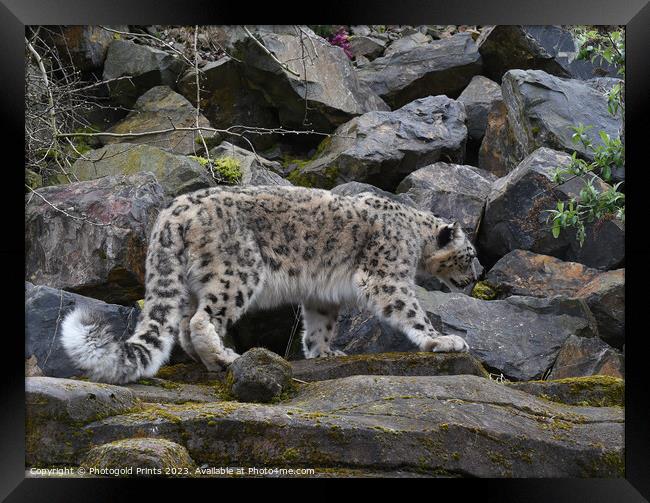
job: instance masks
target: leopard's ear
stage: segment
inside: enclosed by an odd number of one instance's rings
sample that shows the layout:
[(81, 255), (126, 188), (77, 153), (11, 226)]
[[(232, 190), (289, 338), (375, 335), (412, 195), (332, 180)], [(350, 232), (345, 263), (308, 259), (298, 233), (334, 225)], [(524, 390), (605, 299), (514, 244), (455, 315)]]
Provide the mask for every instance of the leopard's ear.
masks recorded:
[(440, 229), (437, 236), (437, 243), (438, 249), (441, 249), (448, 245), (454, 238), (455, 230), (453, 225), (446, 225)]

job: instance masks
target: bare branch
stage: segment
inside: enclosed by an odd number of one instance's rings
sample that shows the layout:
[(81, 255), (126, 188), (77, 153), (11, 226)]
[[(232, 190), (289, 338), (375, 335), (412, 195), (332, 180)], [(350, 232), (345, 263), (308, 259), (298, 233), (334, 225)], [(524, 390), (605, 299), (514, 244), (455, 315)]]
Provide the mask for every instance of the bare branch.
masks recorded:
[(246, 26), (243, 26), (243, 28), (251, 39), (269, 56), (276, 62), (285, 70), (295, 76), (300, 77), (300, 74), (296, 72), (289, 68), (287, 64), (281, 62), (250, 32)]

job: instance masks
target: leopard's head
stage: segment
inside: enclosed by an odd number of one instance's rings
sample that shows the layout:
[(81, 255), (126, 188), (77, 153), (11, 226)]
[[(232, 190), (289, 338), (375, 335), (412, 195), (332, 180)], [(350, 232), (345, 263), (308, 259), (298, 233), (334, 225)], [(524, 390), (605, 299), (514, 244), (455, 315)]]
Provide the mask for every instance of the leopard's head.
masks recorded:
[(426, 247), (421, 262), (421, 267), (428, 273), (436, 277), (449, 287), (451, 291), (459, 291), (474, 281), (478, 280), (476, 250), (459, 223), (455, 222), (438, 229), (435, 235), (435, 240)]

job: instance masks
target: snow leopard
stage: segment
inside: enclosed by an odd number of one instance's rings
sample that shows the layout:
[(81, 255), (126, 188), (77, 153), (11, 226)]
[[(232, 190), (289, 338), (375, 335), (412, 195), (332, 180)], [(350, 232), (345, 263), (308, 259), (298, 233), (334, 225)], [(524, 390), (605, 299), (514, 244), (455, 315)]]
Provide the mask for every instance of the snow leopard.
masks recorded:
[(239, 355), (222, 341), (227, 330), (249, 310), (265, 309), (285, 304), (301, 304), (303, 322), (302, 347), (306, 359), (344, 354), (331, 348), (339, 309), (350, 304), (370, 311), (380, 319), (404, 333), (421, 351), (448, 352), (468, 352), (469, 346), (461, 336), (439, 334), (415, 296), (415, 274), (429, 273), (456, 292), (477, 279), (473, 262), (477, 252), (459, 223), (448, 223), (428, 212), (420, 211), (387, 198), (367, 193), (351, 196), (336, 195), (327, 190), (279, 186), (219, 187), (200, 190), (179, 196), (158, 214), (149, 238), (145, 267), (145, 303), (132, 334), (123, 339), (89, 308), (77, 307), (62, 321), (61, 342), (66, 352), (91, 380), (110, 383), (126, 383), (154, 375), (168, 359), (176, 340), (188, 355), (211, 371), (226, 369)]

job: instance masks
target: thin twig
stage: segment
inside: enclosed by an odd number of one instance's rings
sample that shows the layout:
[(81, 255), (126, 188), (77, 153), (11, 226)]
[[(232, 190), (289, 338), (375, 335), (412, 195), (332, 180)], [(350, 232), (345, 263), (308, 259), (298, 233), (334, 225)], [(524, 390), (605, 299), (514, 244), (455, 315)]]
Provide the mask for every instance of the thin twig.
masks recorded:
[(288, 65), (280, 61), (250, 32), (246, 26), (243, 26), (243, 28), (249, 37), (269, 56), (276, 62), (285, 70), (295, 76), (300, 77), (299, 73), (294, 71), (288, 67)]

